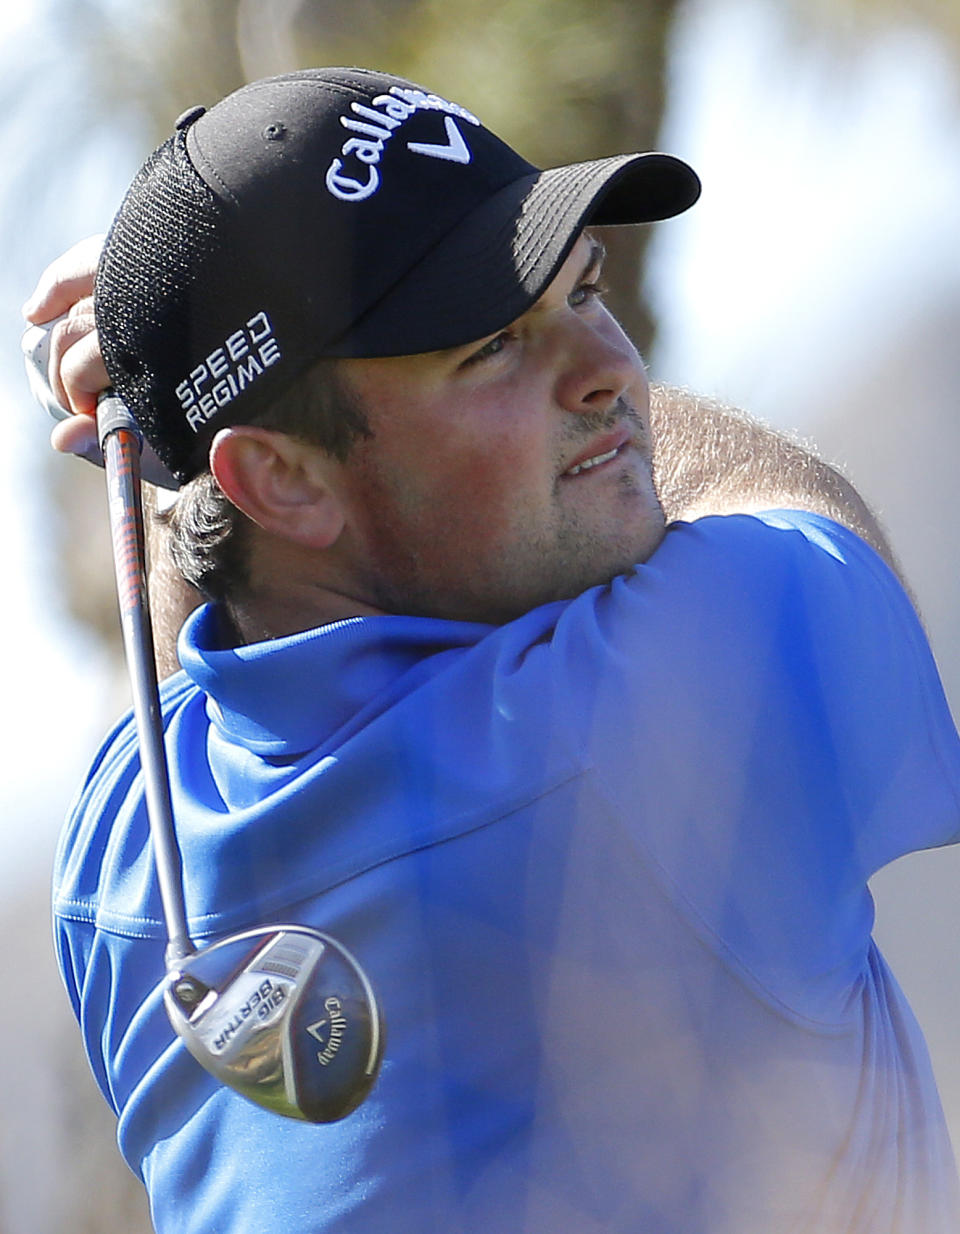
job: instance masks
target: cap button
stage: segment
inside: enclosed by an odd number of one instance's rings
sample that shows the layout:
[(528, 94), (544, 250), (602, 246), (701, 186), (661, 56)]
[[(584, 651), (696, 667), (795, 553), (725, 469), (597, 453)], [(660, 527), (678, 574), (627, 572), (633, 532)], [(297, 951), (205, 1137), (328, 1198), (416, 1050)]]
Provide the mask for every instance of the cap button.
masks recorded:
[(176, 121), (174, 126), (176, 130), (182, 130), (188, 127), (203, 115), (207, 109), (201, 105), (195, 105), (182, 113)]

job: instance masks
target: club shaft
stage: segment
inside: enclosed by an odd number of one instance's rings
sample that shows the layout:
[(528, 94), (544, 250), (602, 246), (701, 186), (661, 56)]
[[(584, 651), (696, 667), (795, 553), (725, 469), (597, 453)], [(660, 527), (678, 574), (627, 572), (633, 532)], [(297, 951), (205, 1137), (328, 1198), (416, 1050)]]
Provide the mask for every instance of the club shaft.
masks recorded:
[(132, 416), (120, 400), (108, 393), (99, 400), (97, 418), (107, 480), (109, 511), (122, 634), (133, 700), (151, 837), (168, 940), (166, 956), (168, 968), (195, 951), (189, 936), (184, 899), (181, 858), (174, 830), (168, 766), (165, 752), (148, 596), (140, 475), (141, 434)]

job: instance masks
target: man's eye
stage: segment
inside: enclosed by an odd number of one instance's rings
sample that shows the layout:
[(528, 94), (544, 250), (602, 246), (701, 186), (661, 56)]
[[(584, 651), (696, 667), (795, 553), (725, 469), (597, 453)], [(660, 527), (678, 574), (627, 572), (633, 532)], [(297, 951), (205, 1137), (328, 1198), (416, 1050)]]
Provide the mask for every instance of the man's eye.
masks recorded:
[(603, 297), (607, 290), (606, 286), (600, 281), (580, 283), (569, 295), (568, 302), (573, 307), (579, 307), (594, 299)]
[(500, 353), (512, 336), (509, 331), (503, 331), (492, 338), (463, 362), (464, 365), (470, 365)]

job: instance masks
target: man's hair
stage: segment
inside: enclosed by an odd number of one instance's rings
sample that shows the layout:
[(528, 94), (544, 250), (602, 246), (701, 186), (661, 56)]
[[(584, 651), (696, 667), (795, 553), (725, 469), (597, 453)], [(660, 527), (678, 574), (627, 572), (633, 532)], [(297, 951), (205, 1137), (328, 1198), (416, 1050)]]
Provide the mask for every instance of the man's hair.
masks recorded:
[[(208, 469), (181, 487), (176, 502), (157, 519), (170, 530), (170, 554), (183, 579), (211, 601), (226, 602), (242, 593), (248, 581), (250, 521), (225, 495)], [(357, 439), (373, 436), (361, 404), (340, 379), (336, 359), (322, 358), (291, 384), (280, 398), (249, 422), (259, 426), (283, 432), (318, 447), (341, 462), (347, 459)]]

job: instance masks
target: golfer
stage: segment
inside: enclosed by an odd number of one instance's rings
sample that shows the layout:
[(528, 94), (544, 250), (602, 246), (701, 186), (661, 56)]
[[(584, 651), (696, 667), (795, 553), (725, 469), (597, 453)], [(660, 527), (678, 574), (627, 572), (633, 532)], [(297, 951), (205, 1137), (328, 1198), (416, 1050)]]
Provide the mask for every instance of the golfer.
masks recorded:
[[(388, 1034), (380, 1079), (354, 1114), (324, 1127), (278, 1118), (216, 1082), (173, 1035), (162, 1006), (163, 928), (134, 729), (125, 718), (98, 752), (65, 827), (56, 864), (54, 904), (59, 961), (99, 1087), (117, 1115), (120, 1150), (144, 1182), (160, 1234), (372, 1234), (955, 1234), (960, 1225), (956, 1169), (922, 1033), (872, 937), (871, 874), (900, 855), (960, 838), (960, 748), (926, 639), (879, 527), (849, 483), (810, 453), (735, 412), (667, 390), (651, 399), (644, 364), (604, 304), (601, 227), (664, 220), (694, 205), (700, 184), (686, 164), (665, 154), (632, 154), (543, 172), (531, 166), (457, 102), (392, 76), (358, 69), (316, 69), (251, 84), (210, 109), (188, 111), (134, 180), (99, 257), (90, 328), (90, 250), (51, 268), (29, 309), (35, 321), (75, 305), (53, 348), (56, 388), (82, 414), (109, 378), (179, 491), (168, 517), (172, 553), (184, 579), (207, 597), (179, 633), (180, 670), (163, 683), (163, 715), (191, 935), (202, 942), (266, 922), (297, 921), (335, 935), (357, 956), (382, 1002)], [(81, 414), (60, 430), (60, 446), (81, 450), (90, 424)]]

